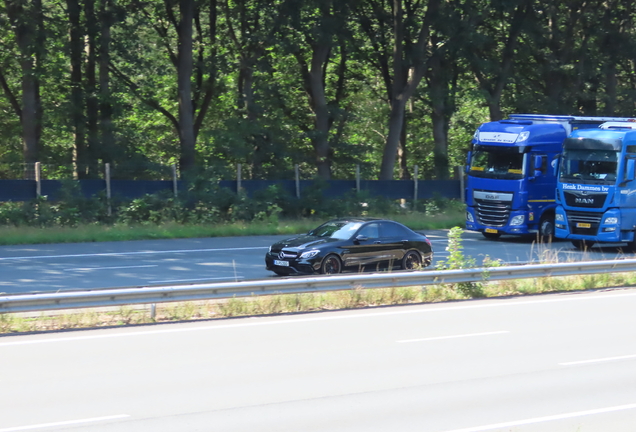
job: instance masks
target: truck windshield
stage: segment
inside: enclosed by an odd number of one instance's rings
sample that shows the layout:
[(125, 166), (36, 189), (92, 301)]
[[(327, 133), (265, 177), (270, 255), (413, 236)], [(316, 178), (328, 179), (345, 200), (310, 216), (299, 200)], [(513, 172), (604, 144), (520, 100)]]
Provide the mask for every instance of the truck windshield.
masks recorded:
[(508, 148), (492, 146), (476, 146), (473, 150), (470, 165), (470, 175), (477, 177), (504, 179), (523, 179), (523, 174), (524, 154), (519, 152), (519, 148)]
[(611, 184), (615, 183), (617, 177), (618, 161), (618, 152), (609, 150), (579, 149), (575, 150), (564, 150), (562, 157), (559, 178), (562, 181), (572, 181), (584, 183), (601, 184)]

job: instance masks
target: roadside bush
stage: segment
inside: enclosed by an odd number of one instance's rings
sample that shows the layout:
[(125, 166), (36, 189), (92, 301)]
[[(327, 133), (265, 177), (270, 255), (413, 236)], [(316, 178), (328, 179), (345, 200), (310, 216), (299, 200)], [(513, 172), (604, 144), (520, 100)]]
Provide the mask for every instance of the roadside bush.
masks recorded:
[[(437, 268), (441, 270), (448, 270), (472, 268), (476, 268), (476, 261), (474, 257), (468, 257), (464, 255), (461, 235), (465, 232), (459, 227), (453, 227), (448, 234), (449, 242), (446, 249), (449, 253), (449, 258), (445, 261), (441, 261), (437, 264)], [(463, 295), (470, 298), (480, 298), (485, 296), (483, 283), (479, 282), (459, 282), (450, 286), (459, 292)], [(485, 256), (482, 265), (485, 267), (497, 267), (501, 265), (500, 261), (496, 260), (492, 260), (489, 256)], [(488, 273), (483, 273), (483, 280), (488, 280)]]

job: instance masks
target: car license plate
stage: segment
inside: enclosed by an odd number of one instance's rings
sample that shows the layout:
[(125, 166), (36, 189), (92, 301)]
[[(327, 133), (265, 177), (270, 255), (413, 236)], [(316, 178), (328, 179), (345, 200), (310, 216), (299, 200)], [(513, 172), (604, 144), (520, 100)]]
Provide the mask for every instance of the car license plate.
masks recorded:
[(288, 267), (289, 266), (289, 262), (287, 261), (278, 260), (274, 260), (274, 264), (278, 266)]
[(577, 223), (577, 227), (580, 228), (591, 228), (591, 224), (589, 223), (579, 223), (581, 222)]
[(490, 228), (486, 228), (485, 231), (485, 232), (490, 233), (498, 233), (498, 230)]

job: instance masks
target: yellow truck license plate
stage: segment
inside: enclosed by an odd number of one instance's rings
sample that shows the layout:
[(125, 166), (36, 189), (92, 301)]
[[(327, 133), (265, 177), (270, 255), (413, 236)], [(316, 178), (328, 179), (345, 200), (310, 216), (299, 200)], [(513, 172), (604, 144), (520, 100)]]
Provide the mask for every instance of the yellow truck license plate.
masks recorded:
[(490, 233), (497, 233), (498, 231), (498, 230), (490, 228), (486, 228), (485, 231), (485, 232)]
[(589, 223), (579, 223), (581, 222), (577, 223), (577, 227), (580, 228), (591, 228), (591, 224)]

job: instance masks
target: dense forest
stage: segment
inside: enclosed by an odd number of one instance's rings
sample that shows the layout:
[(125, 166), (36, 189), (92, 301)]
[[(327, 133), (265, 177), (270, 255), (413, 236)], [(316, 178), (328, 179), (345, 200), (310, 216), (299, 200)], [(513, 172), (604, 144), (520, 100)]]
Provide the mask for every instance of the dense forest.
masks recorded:
[(112, 167), (113, 178), (164, 178), (174, 164), (181, 174), (203, 170), (216, 178), (234, 178), (239, 163), (244, 179), (292, 179), (297, 165), (303, 178), (352, 179), (358, 165), (364, 179), (409, 179), (418, 165), (420, 178), (448, 179), (454, 166), (462, 165), (471, 136), (479, 123), (517, 113), (634, 116), (636, 97), (636, 3), (614, 0), (389, 0), (1, 0), (0, 7), (0, 132), (0, 178), (30, 177), (33, 163), (40, 162), (47, 178), (101, 178), (106, 162)]

